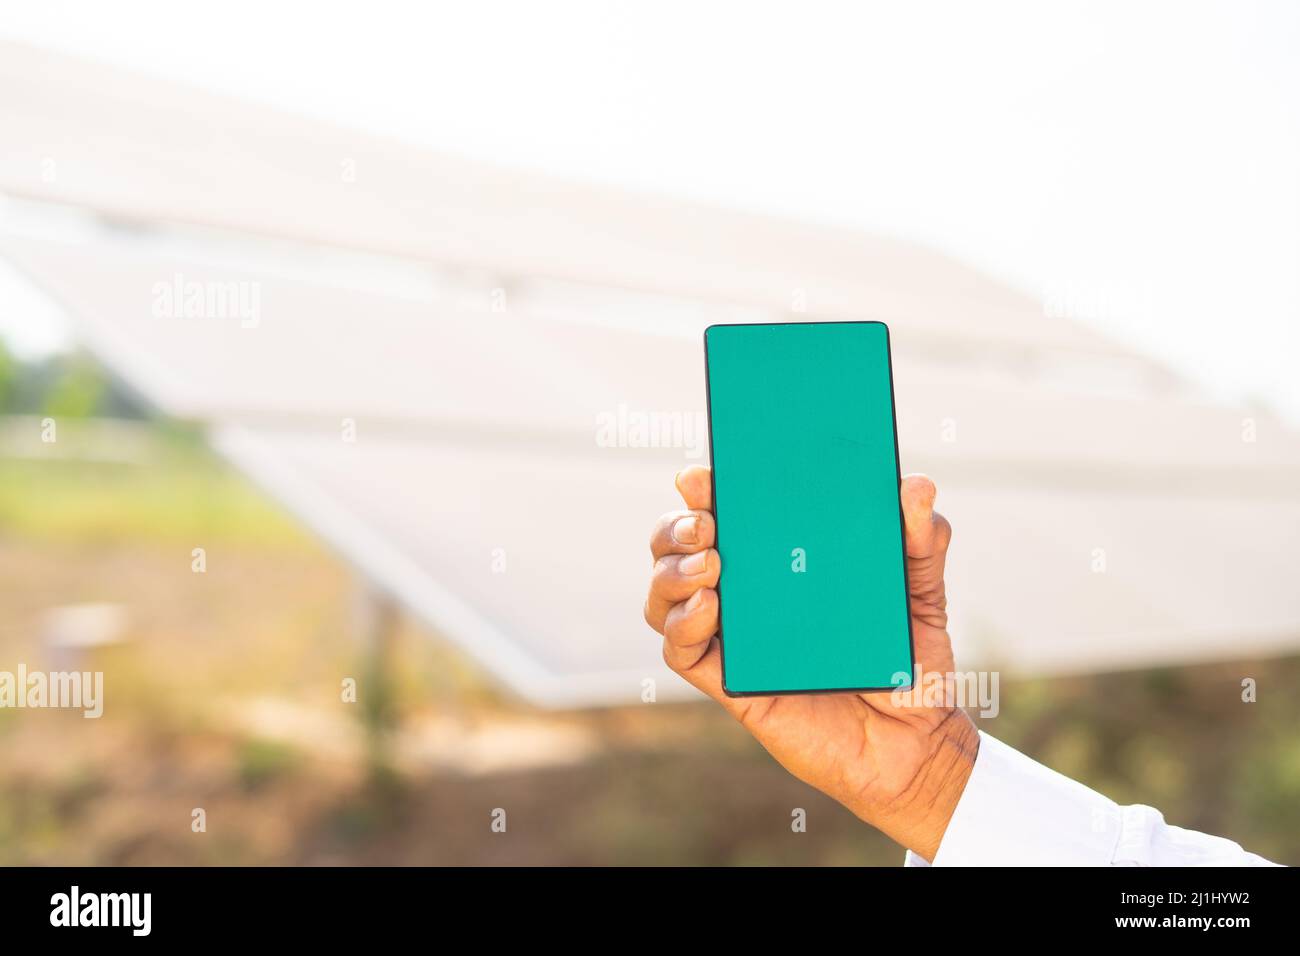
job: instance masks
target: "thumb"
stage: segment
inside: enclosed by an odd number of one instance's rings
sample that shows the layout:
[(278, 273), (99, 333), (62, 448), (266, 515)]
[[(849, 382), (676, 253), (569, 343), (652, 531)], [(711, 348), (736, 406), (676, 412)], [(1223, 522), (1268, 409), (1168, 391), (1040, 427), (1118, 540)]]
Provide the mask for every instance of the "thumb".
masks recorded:
[(928, 475), (905, 475), (898, 489), (898, 497), (902, 502), (902, 517), (907, 540), (907, 558), (928, 558), (935, 550), (935, 496), (939, 491)]
[(942, 516), (934, 512), (933, 507), (937, 492), (935, 484), (928, 476), (921, 474), (910, 474), (903, 478), (900, 487), (900, 497), (904, 519), (906, 550), (909, 559), (937, 559), (941, 561), (946, 553), (951, 537), (951, 528)]

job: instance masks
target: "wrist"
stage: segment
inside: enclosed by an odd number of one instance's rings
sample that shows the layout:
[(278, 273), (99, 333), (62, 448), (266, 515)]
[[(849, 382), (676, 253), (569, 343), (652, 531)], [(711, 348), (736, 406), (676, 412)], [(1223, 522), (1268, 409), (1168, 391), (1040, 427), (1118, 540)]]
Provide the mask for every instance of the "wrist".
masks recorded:
[(939, 724), (927, 734), (925, 744), (927, 755), (910, 785), (892, 801), (876, 826), (903, 846), (931, 863), (937, 853), (944, 835), (973, 770), (979, 747), (979, 734), (974, 724), (963, 710), (954, 707)]

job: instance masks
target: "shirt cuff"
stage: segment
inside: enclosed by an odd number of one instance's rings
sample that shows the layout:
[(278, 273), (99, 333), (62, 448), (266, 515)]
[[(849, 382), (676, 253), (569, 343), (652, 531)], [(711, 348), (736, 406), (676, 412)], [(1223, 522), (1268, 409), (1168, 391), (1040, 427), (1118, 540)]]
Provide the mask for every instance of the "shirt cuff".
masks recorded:
[(1057, 866), (1107, 866), (1113, 863), (1122, 825), (1121, 808), (1110, 799), (1042, 765), (981, 731), (980, 744), (974, 767), (933, 861), (929, 862), (909, 851), (906, 866)]

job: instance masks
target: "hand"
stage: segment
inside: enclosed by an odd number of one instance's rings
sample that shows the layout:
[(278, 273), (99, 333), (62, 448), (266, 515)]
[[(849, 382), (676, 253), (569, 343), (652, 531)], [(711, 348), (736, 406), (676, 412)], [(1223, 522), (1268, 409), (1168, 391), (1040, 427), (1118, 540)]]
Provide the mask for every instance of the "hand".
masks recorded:
[[(688, 509), (661, 515), (651, 538), (651, 549), (655, 562), (644, 614), (649, 625), (664, 635), (663, 658), (674, 671), (722, 705), (792, 774), (843, 804), (860, 817), (927, 860), (932, 860), (971, 772), (978, 747), (978, 735), (970, 719), (956, 706), (920, 706), (920, 701), (895, 702), (892, 692), (729, 698), (722, 689), (718, 627), (720, 556), (716, 550), (710, 470), (693, 465), (678, 474), (676, 484)], [(955, 670), (948, 634), (943, 570), (952, 528), (933, 508), (936, 486), (923, 474), (904, 477), (900, 490), (904, 517), (910, 608), (917, 666), (926, 674), (949, 674)]]

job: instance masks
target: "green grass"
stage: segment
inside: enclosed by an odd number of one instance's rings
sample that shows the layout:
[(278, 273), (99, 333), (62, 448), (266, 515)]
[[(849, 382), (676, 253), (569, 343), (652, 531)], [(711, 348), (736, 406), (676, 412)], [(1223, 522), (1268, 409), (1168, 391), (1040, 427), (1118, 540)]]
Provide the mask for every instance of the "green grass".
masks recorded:
[(310, 547), (305, 533), (243, 478), (188, 434), (145, 425), (150, 453), (139, 463), (110, 463), (52, 459), (7, 461), (0, 473), (0, 527), (6, 535), (48, 541), (75, 541), (88, 544), (128, 540), (144, 543), (187, 541), (234, 543), (268, 549)]
[(258, 739), (249, 739), (240, 745), (237, 756), (239, 781), (245, 790), (258, 790), (276, 779), (291, 773), (300, 763), (298, 752), (293, 748), (277, 741)]

